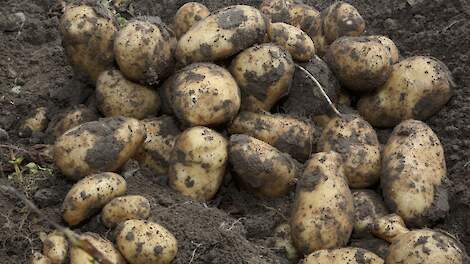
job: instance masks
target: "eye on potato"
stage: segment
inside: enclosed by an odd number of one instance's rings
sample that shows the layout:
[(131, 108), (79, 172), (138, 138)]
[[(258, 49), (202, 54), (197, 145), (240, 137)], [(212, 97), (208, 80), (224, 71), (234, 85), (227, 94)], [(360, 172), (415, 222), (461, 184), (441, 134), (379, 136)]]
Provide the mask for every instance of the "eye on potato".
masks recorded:
[(398, 49), (394, 42), (389, 38), (385, 36), (379, 35), (372, 35), (374, 36), (369, 36), (367, 37), (368, 39), (378, 41), (388, 49), (391, 54), (392, 59), (392, 63), (394, 64), (398, 63), (398, 62), (400, 58), (400, 54)]
[(333, 43), (337, 39), (341, 37), (346, 36), (356, 37), (362, 35), (365, 29), (365, 21), (355, 7), (345, 2), (340, 1), (333, 4), (326, 9), (322, 12), (323, 24), (322, 26), (324, 35), (328, 44)]
[(241, 108), (247, 111), (258, 111), (262, 110), (269, 111), (276, 102), (288, 92), (295, 68), (291, 55), (284, 49), (271, 43), (256, 45), (241, 52), (232, 62), (230, 69), (231, 73), (237, 82), (242, 94), (242, 101)]
[(51, 262), (51, 264), (64, 264), (68, 254), (68, 248), (69, 246), (68, 241), (62, 233), (55, 231), (45, 237), (43, 241), (43, 250), (42, 248), (43, 255), (47, 257)]
[(47, 117), (47, 108), (43, 107), (38, 107), (40, 108), (35, 109), (31, 115), (24, 120), (23, 121), (19, 129), (19, 136), (22, 137), (28, 137), (32, 135), (30, 134), (37, 132), (41, 132), (46, 129), (47, 125), (49, 121)]
[(352, 239), (350, 242), (350, 247), (361, 248), (362, 248), (375, 254), (380, 257), (380, 258), (385, 259), (388, 254), (388, 249), (390, 244), (386, 241), (378, 238), (370, 237), (369, 238), (357, 239)]
[(415, 56), (404, 60), (394, 65), (389, 78), (375, 93), (362, 97), (359, 101), (357, 106), (359, 111), (364, 118), (374, 126), (381, 127), (392, 127), (404, 120), (411, 119), (424, 120), (430, 117), (439, 111), (447, 102), (451, 97), (453, 88), (455, 85), (451, 73), (445, 64), (435, 58), (422, 56)]
[(346, 247), (348, 248), (330, 249), (326, 249), (317, 251), (307, 256), (302, 263), (305, 264), (315, 264), (319, 263), (338, 264), (361, 264), (365, 263), (372, 264), (383, 264), (384, 260), (375, 254), (371, 252), (361, 248)]
[(274, 236), (274, 242), (272, 246), (276, 251), (280, 251), (291, 263), (296, 263), (297, 259), (298, 261), (298, 256), (297, 251), (294, 245), (293, 244), (291, 236), (291, 229), (289, 223), (285, 223), (281, 224), (275, 228), (273, 238)]
[[(85, 240), (92, 245), (98, 250), (99, 254), (105, 256), (110, 264), (125, 264), (126, 262), (124, 258), (114, 246), (113, 243), (97, 234), (95, 233), (87, 232), (79, 236), (81, 239)], [(97, 260), (90, 255), (86, 252), (79, 248), (75, 247), (71, 247), (70, 254), (70, 264), (80, 264), (97, 263)]]
[(30, 263), (33, 264), (52, 264), (51, 260), (39, 252), (35, 251), (32, 256), (31, 259)]
[(54, 146), (54, 159), (57, 166), (66, 177), (72, 180), (78, 180), (86, 176), (94, 173), (118, 170), (129, 158), (133, 156), (143, 142), (145, 137), (145, 133), (142, 125), (136, 119), (121, 117), (111, 117), (89, 122), (69, 130), (57, 139)]
[(375, 219), (386, 215), (388, 211), (381, 197), (377, 193), (372, 190), (364, 189), (360, 190), (352, 190), (353, 200), (355, 210), (354, 211), (354, 227), (352, 236), (356, 238), (361, 238), (366, 237), (371, 235), (370, 231), (373, 226), (375, 222)]
[(195, 2), (188, 2), (179, 8), (176, 13), (174, 19), (173, 24), (173, 28), (175, 32), (177, 39), (180, 39), (182, 35), (183, 35), (195, 24), (206, 17), (210, 15), (210, 11), (203, 4)]
[(294, 244), (298, 251), (303, 254), (309, 254), (317, 250), (341, 247), (346, 245), (353, 229), (354, 221), (354, 215), (353, 198), (345, 177), (342, 166), (342, 160), (340, 155), (334, 152), (321, 152), (313, 155), (309, 161), (307, 161), (306, 166), (297, 184), (296, 196), (290, 223)]
[(116, 243), (119, 250), (130, 264), (146, 264), (150, 263), (169, 264), (175, 258), (177, 251), (177, 239), (167, 229), (160, 225), (149, 221), (137, 220), (129, 220), (120, 224), (117, 228)]
[(87, 122), (95, 121), (99, 118), (98, 114), (93, 111), (89, 108), (84, 105), (77, 105), (79, 106), (73, 107), (62, 114), (60, 114), (51, 121), (47, 130), (52, 134), (54, 138), (58, 138), (68, 130), (75, 127)]
[(139, 219), (144, 220), (148, 218), (150, 214), (150, 203), (147, 198), (139, 195), (129, 195), (125, 196), (117, 197), (113, 199), (103, 207), (101, 214), (101, 219), (104, 225), (109, 228), (113, 228), (122, 222), (133, 219)]
[(315, 47), (313, 42), (311, 38), (304, 32), (300, 29), (294, 26), (284, 23), (271, 23), (268, 29), (268, 34), (270, 41), (284, 48), (291, 54), (292, 58), (296, 61), (302, 61), (304, 62), (310, 60), (314, 56), (315, 52)]

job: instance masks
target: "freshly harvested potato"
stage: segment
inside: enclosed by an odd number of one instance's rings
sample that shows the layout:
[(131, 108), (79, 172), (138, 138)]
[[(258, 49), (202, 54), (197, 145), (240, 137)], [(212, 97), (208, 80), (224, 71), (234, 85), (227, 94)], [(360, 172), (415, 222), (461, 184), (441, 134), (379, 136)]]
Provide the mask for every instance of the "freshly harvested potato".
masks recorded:
[(72, 180), (78, 180), (86, 176), (94, 173), (118, 170), (129, 158), (133, 156), (143, 142), (145, 137), (145, 133), (142, 125), (136, 119), (121, 117), (111, 117), (89, 122), (69, 130), (64, 134), (58, 138), (54, 146), (54, 159), (57, 166), (66, 177)]
[(383, 151), (383, 155), (382, 172), (380, 181), (383, 194), (386, 204), (391, 211), (401, 216), (410, 227), (422, 227), (439, 219), (444, 217), (449, 209), (447, 191), (443, 184), (446, 177), (446, 166), (443, 148), (438, 138), (431, 129), (425, 123), (415, 120), (408, 120), (399, 124), (393, 131)]
[(324, 129), (317, 145), (317, 150), (325, 152), (334, 151), (340, 154), (344, 162), (344, 171), (350, 187), (355, 188), (363, 188), (371, 186), (378, 182), (381, 166), (380, 145), (375, 130), (359, 115), (344, 114), (340, 117), (335, 117), (330, 120)]
[(289, 10), (294, 2), (291, 0), (263, 0), (259, 7), (259, 9), (263, 14), (264, 15), (268, 17), (272, 23), (282, 22), (287, 23), (290, 21), (290, 14)]
[(318, 31), (321, 25), (321, 19), (317, 19), (320, 17), (320, 12), (314, 8), (308, 5), (304, 4), (292, 4), (289, 9), (289, 21), (285, 22), (291, 25), (299, 28), (310, 36), (311, 32), (313, 36)]
[(323, 34), (322, 33), (318, 33), (314, 35), (309, 34), (309, 37), (310, 35), (313, 42), (314, 42), (316, 54), (321, 57), (325, 57), (324, 56), (327, 51), (329, 47)]
[(333, 43), (337, 39), (341, 37), (346, 36), (356, 37), (362, 35), (365, 29), (365, 21), (355, 7), (345, 2), (340, 1), (333, 4), (326, 9), (322, 12), (323, 24), (322, 26), (324, 35), (328, 44)]
[(161, 86), (157, 88), (161, 102), (161, 110), (162, 114), (169, 115), (173, 115), (172, 102), (170, 101), (171, 99), (171, 95), (173, 91), (173, 83), (175, 75), (172, 75), (166, 79), (161, 85)]
[(245, 5), (234, 5), (216, 11), (192, 27), (182, 36), (178, 42), (176, 52), (176, 57), (178, 61), (185, 65), (195, 62), (207, 62), (224, 59), (229, 57), (257, 43), (263, 43), (266, 34), (268, 22), (259, 10), (253, 7)]
[(305, 255), (321, 249), (327, 249), (341, 247), (346, 245), (353, 229), (354, 221), (354, 215), (353, 198), (343, 171), (341, 156), (334, 152), (321, 152), (313, 155), (307, 163), (302, 175), (297, 184), (296, 197), (293, 207), (293, 211), (290, 222), (294, 244), (299, 252)]
[[(124, 258), (114, 246), (113, 243), (97, 234), (96, 233), (86, 232), (79, 237), (92, 245), (97, 249), (99, 254), (109, 260), (105, 263), (114, 264), (125, 264), (126, 262)], [(92, 256), (78, 247), (72, 247), (70, 251), (70, 264), (79, 264), (98, 263), (98, 261)]]
[(67, 257), (68, 251), (68, 241), (62, 233), (55, 231), (45, 237), (43, 244), (43, 252), (42, 250), (43, 255), (49, 258), (52, 264), (61, 264), (65, 263)]
[(176, 42), (173, 32), (157, 17), (146, 17), (141, 20), (133, 20), (126, 24), (117, 34), (114, 43), (114, 50), (117, 63), (123, 75), (128, 79), (132, 81), (152, 85), (159, 83), (172, 72), (174, 64), (173, 58)]
[(94, 7), (86, 5), (80, 5), (76, 6), (70, 6), (66, 7), (65, 11), (60, 21), (59, 27), (62, 37), (64, 49), (70, 63), (77, 72), (82, 73), (89, 77), (92, 81), (96, 81), (101, 72), (112, 66), (114, 62), (113, 43), (114, 38), (117, 28), (110, 16), (102, 15), (102, 12), (97, 12)]
[(198, 126), (187, 129), (177, 138), (170, 158), (169, 179), (170, 186), (181, 193), (194, 199), (200, 201), (206, 201), (211, 199), (217, 192), (221, 184), (223, 179), (228, 158), (227, 141), (223, 136), (215, 131), (205, 127)]
[(391, 54), (392, 62), (394, 64), (398, 63), (398, 62), (400, 58), (400, 54), (398, 49), (394, 42), (389, 38), (385, 36), (379, 35), (374, 35), (372, 36), (368, 36), (367, 38), (371, 40), (375, 40), (378, 41), (388, 49)]
[(63, 218), (69, 225), (73, 226), (79, 224), (98, 211), (105, 205), (114, 198), (122, 195), (126, 192), (127, 186), (126, 181), (120, 175), (110, 172), (105, 172), (103, 173), (91, 175), (86, 177), (74, 184), (65, 197), (62, 207)]
[(280, 151), (290, 155), (297, 160), (304, 161), (309, 157), (312, 151), (313, 137), (315, 130), (313, 126), (305, 121), (288, 116), (282, 115), (263, 114), (248, 112), (241, 112), (232, 122), (228, 128), (228, 131), (232, 134), (245, 134), (263, 141), (275, 147)]
[(173, 118), (169, 116), (163, 116), (155, 118), (147, 119), (141, 121), (145, 128), (146, 134), (146, 139), (137, 153), (133, 158), (138, 161), (140, 165), (151, 169), (156, 175), (164, 175), (168, 173), (170, 157), (172, 151), (177, 137), (181, 132)]
[(191, 126), (215, 126), (226, 122), (234, 118), (239, 110), (241, 101), (239, 89), (235, 80), (227, 70), (217, 65), (208, 63), (196, 63), (186, 67), (178, 73), (173, 82), (173, 90), (171, 96), (171, 101), (175, 115), (184, 123)]
[(324, 58), (327, 63), (343, 85), (350, 90), (358, 92), (370, 92), (384, 84), (387, 80), (392, 70), (393, 61), (389, 49), (378, 41), (364, 37), (343, 37), (338, 39), (329, 46)]
[(50, 259), (39, 252), (35, 251), (32, 256), (31, 259), (31, 264), (52, 264), (51, 260)]
[(280, 251), (291, 263), (295, 263), (297, 261), (298, 257), (297, 251), (294, 245), (293, 244), (291, 236), (291, 229), (289, 223), (283, 223), (276, 227), (274, 231), (274, 242), (273, 247), (276, 251)]
[(354, 227), (352, 236), (357, 238), (361, 238), (366, 237), (371, 235), (370, 231), (374, 224), (376, 218), (386, 215), (388, 211), (381, 197), (377, 193), (372, 190), (363, 189), (361, 190), (352, 190), (353, 200), (355, 210), (354, 211)]
[(376, 236), (391, 243), (396, 240), (402, 235), (410, 231), (406, 226), (403, 219), (399, 215), (395, 214), (387, 214), (374, 220), (374, 223), (370, 231)]
[(272, 23), (268, 28), (268, 34), (270, 41), (284, 48), (291, 54), (292, 58), (296, 61), (300, 61), (304, 62), (310, 60), (315, 54), (315, 47), (313, 42), (311, 38), (304, 32), (300, 29), (294, 26), (284, 23), (278, 22), (280, 23)]
[(361, 248), (346, 247), (348, 248), (330, 249), (326, 249), (317, 251), (307, 256), (302, 263), (305, 264), (316, 264), (320, 263), (325, 264), (362, 264), (366, 263), (371, 264), (383, 264), (384, 260), (375, 254), (371, 252)]
[(148, 218), (150, 214), (150, 203), (147, 198), (139, 195), (128, 195), (126, 196), (116, 197), (104, 206), (101, 213), (101, 219), (104, 225), (109, 228), (113, 228), (122, 222), (133, 219), (140, 219), (144, 220)]
[(196, 23), (210, 15), (210, 12), (205, 5), (195, 2), (188, 2), (179, 8), (176, 13), (174, 19), (173, 24), (173, 28), (175, 32), (177, 39), (180, 39), (182, 35), (183, 35)]
[(357, 239), (352, 239), (350, 243), (350, 247), (362, 248), (371, 252), (375, 254), (383, 259), (385, 259), (388, 254), (388, 249), (390, 244), (386, 241), (378, 238), (369, 237), (371, 238)]
[(269, 111), (276, 102), (282, 97), (287, 95), (295, 69), (294, 63), (290, 54), (284, 49), (271, 43), (256, 45), (241, 52), (232, 62), (230, 70), (238, 85), (241, 91), (242, 97), (242, 102), (241, 106), (243, 110), (250, 111), (260, 111), (262, 110)]
[(75, 127), (87, 122), (95, 121), (99, 118), (98, 114), (93, 111), (89, 108), (84, 105), (79, 105), (72, 108), (62, 114), (60, 114), (50, 122), (48, 129), (50, 131), (54, 138), (58, 138), (68, 130)]
[(116, 242), (118, 248), (130, 264), (146, 264), (150, 263), (169, 264), (175, 258), (177, 251), (177, 240), (169, 231), (159, 224), (148, 221), (138, 220), (129, 220), (120, 224), (117, 229)]
[(292, 188), (295, 183), (300, 170), (300, 164), (289, 155), (278, 150), (267, 143), (247, 135), (239, 134), (235, 134), (230, 137), (229, 154), (229, 160), (233, 170), (243, 186), (257, 195), (263, 197), (273, 198), (283, 196)]
[(390, 76), (385, 84), (378, 89), (375, 93), (362, 97), (358, 103), (358, 109), (362, 116), (374, 126), (381, 127), (392, 127), (404, 120), (411, 119), (423, 120), (428, 118), (438, 112), (447, 102), (451, 97), (453, 88), (455, 84), (448, 68), (440, 61), (432, 57), (416, 56), (404, 60), (394, 65)]
[(47, 108), (45, 107), (39, 107), (34, 110), (32, 114), (23, 121), (19, 129), (19, 136), (22, 137), (27, 137), (31, 136), (32, 133), (41, 132), (46, 129), (48, 123), (47, 112)]
[(123, 76), (119, 70), (110, 70), (104, 71), (98, 78), (95, 91), (98, 108), (104, 116), (108, 117), (115, 116), (122, 116), (140, 119), (150, 116), (156, 115), (160, 106), (160, 101), (158, 93), (153, 88), (135, 83), (128, 80)]

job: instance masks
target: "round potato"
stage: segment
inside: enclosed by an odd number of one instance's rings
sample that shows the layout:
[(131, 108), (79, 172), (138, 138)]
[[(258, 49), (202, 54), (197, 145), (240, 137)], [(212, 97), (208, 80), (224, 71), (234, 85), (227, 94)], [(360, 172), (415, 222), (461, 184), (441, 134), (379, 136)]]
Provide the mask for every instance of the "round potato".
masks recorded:
[(378, 41), (388, 49), (391, 54), (392, 62), (393, 64), (398, 63), (398, 62), (400, 58), (400, 54), (398, 49), (394, 42), (389, 38), (385, 36), (379, 35), (372, 35), (374, 36), (369, 36), (367, 37), (368, 39)]
[(327, 249), (341, 247), (346, 245), (353, 229), (354, 221), (354, 215), (353, 198), (343, 171), (341, 156), (334, 152), (321, 152), (313, 155), (307, 163), (302, 175), (297, 184), (296, 196), (290, 223), (294, 244), (299, 252), (305, 255), (321, 249)]
[(272, 246), (276, 251), (280, 251), (291, 263), (296, 263), (297, 259), (298, 261), (298, 256), (297, 251), (294, 245), (293, 244), (291, 236), (291, 229), (289, 223), (283, 223), (276, 227), (274, 231), (274, 242)]
[(41, 132), (45, 130), (47, 126), (49, 121), (47, 117), (47, 108), (45, 107), (40, 107), (35, 109), (31, 115), (24, 120), (19, 129), (19, 136), (22, 137), (27, 137), (31, 136), (32, 133)]
[(352, 191), (354, 207), (355, 208), (354, 213), (354, 227), (352, 236), (356, 238), (361, 238), (366, 237), (371, 235), (370, 231), (374, 224), (376, 218), (386, 215), (388, 211), (381, 197), (377, 193), (372, 190), (363, 189), (361, 190), (354, 190)]
[(211, 199), (217, 192), (221, 184), (223, 179), (228, 158), (227, 141), (224, 137), (215, 131), (208, 128), (199, 126), (190, 128), (184, 131), (176, 140), (170, 159), (169, 180), (170, 186), (181, 193), (194, 199), (200, 201), (206, 201)]
[(363, 119), (359, 115), (343, 114), (342, 117), (335, 117), (330, 120), (324, 129), (317, 145), (317, 150), (326, 152), (334, 151), (340, 154), (344, 162), (344, 171), (350, 187), (355, 188), (364, 188), (374, 185), (379, 179), (381, 167), (380, 145), (375, 130)]
[(133, 219), (139, 219), (146, 220), (150, 215), (150, 203), (147, 198), (139, 195), (128, 195), (126, 196), (116, 197), (104, 206), (101, 213), (101, 219), (104, 225), (109, 228), (113, 228), (122, 222)]
[(401, 216), (410, 227), (422, 227), (444, 217), (449, 209), (448, 197), (447, 192), (443, 184), (446, 177), (446, 166), (443, 148), (438, 138), (431, 129), (425, 123), (415, 120), (408, 120), (399, 124), (393, 131), (383, 151), (383, 155), (382, 172), (380, 181), (383, 194), (386, 204), (391, 211)]
[(173, 24), (173, 28), (175, 32), (177, 39), (180, 39), (182, 35), (186, 33), (192, 26), (201, 20), (210, 15), (210, 11), (203, 4), (195, 2), (188, 2), (179, 8), (176, 13), (174, 19)]
[(62, 114), (60, 114), (50, 122), (49, 126), (47, 130), (51, 133), (54, 138), (58, 138), (68, 130), (72, 128), (76, 127), (84, 123), (94, 121), (98, 119), (99, 117), (97, 113), (93, 111), (89, 108), (84, 105), (79, 105), (74, 107), (73, 107)]
[(357, 106), (360, 113), (364, 118), (374, 126), (381, 127), (392, 127), (404, 120), (410, 119), (425, 120), (439, 111), (447, 102), (451, 97), (453, 88), (455, 84), (449, 70), (443, 63), (432, 57), (416, 56), (404, 60), (394, 65), (389, 78), (385, 84), (378, 89), (375, 93), (362, 97), (359, 101)]
[(353, 239), (349, 242), (351, 247), (362, 248), (371, 252), (375, 254), (383, 259), (385, 259), (388, 254), (389, 243), (387, 241), (377, 238), (369, 237), (371, 238), (357, 239)]
[(241, 134), (235, 134), (230, 137), (229, 154), (229, 160), (233, 170), (243, 186), (247, 189), (253, 192), (258, 196), (271, 198), (283, 196), (292, 188), (296, 181), (300, 169), (300, 164), (289, 155), (278, 150), (265, 142), (249, 136)]
[(148, 221), (138, 220), (129, 220), (120, 224), (117, 229), (116, 242), (118, 248), (130, 264), (146, 264), (150, 263), (169, 264), (175, 258), (177, 251), (177, 240), (169, 231), (159, 224)]
[(239, 110), (241, 101), (240, 92), (236, 82), (229, 72), (225, 69), (214, 64), (204, 63), (196, 63), (186, 67), (178, 73), (173, 82), (173, 90), (171, 94), (171, 101), (175, 115), (185, 124), (191, 126), (215, 126), (226, 122), (234, 118)]
[(282, 97), (287, 95), (295, 69), (295, 66), (291, 56), (287, 51), (271, 43), (256, 45), (245, 50), (236, 56), (231, 65), (231, 73), (237, 82), (242, 94), (242, 101), (241, 108), (247, 111), (260, 111), (262, 110), (269, 111), (276, 102)]
[(289, 10), (294, 2), (291, 0), (263, 0), (260, 5), (259, 8), (260, 11), (269, 18), (272, 23), (282, 22), (287, 23), (290, 21), (290, 14)]
[(61, 264), (65, 263), (67, 257), (68, 251), (68, 241), (62, 233), (56, 231), (51, 233), (44, 239), (43, 244), (43, 254), (51, 260), (51, 264)]
[(268, 34), (270, 41), (286, 49), (291, 55), (294, 60), (304, 62), (310, 60), (314, 56), (315, 52), (315, 47), (313, 42), (311, 38), (304, 32), (300, 29), (294, 26), (284, 23), (272, 23), (268, 28)]
[(378, 256), (371, 252), (361, 248), (356, 248), (348, 247), (346, 248), (334, 249), (330, 249), (320, 250), (308, 255), (302, 263), (305, 264), (315, 264), (319, 263), (338, 264), (362, 264), (366, 263), (371, 264), (383, 264), (384, 260)]
[(95, 91), (98, 108), (104, 116), (108, 117), (115, 116), (122, 116), (140, 119), (150, 116), (156, 115), (160, 106), (160, 101), (158, 93), (150, 87), (141, 85), (127, 80), (118, 70), (106, 70), (98, 78)]
[[(103, 238), (99, 235), (95, 233), (86, 232), (79, 237), (92, 245), (96, 248), (99, 254), (107, 259), (106, 263), (113, 264), (125, 264), (126, 262), (124, 258), (114, 246), (112, 242)], [(70, 251), (70, 264), (82, 264), (95, 263), (99, 262), (93, 257), (86, 252), (81, 249), (76, 247), (72, 247)]]
[(54, 159), (57, 166), (66, 177), (72, 180), (78, 180), (86, 176), (94, 173), (118, 170), (129, 158), (133, 156), (144, 140), (145, 134), (143, 127), (137, 120), (131, 118), (117, 117), (111, 117), (89, 122), (69, 130), (64, 134), (58, 138), (54, 146)]
[(323, 24), (322, 26), (324, 35), (328, 44), (333, 43), (337, 39), (344, 36), (349, 36), (356, 37), (362, 35), (365, 29), (365, 21), (355, 7), (345, 2), (340, 1), (333, 4), (326, 9), (322, 12)]
[(299, 28), (310, 36), (310, 34), (315, 35), (315, 33), (319, 31), (321, 24), (321, 19), (317, 19), (320, 17), (320, 12), (314, 8), (308, 5), (304, 4), (292, 4), (289, 9), (289, 21), (285, 22), (291, 25)]
[(50, 259), (39, 252), (35, 251), (32, 256), (31, 259), (30, 263), (33, 264), (52, 264), (51, 260)]

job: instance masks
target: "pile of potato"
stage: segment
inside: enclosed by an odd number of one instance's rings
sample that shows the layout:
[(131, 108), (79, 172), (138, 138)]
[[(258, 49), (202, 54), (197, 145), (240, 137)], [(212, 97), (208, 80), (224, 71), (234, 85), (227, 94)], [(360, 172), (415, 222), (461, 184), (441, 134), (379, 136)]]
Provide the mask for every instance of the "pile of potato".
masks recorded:
[[(296, 192), (290, 222), (280, 224), (274, 231), (274, 245), (293, 263), (358, 263), (463, 263), (466, 254), (456, 239), (448, 234), (429, 228), (449, 210), (446, 188), (446, 168), (443, 148), (434, 132), (422, 121), (439, 111), (450, 98), (454, 84), (448, 68), (435, 58), (422, 56), (402, 58), (392, 40), (384, 36), (365, 35), (366, 22), (353, 6), (344, 2), (337, 2), (322, 11), (294, 0), (264, 0), (258, 8), (244, 5), (237, 5), (210, 11), (200, 3), (187, 3), (178, 10), (171, 25), (166, 25), (159, 17), (135, 17), (118, 25), (115, 18), (124, 6), (68, 5), (59, 25), (65, 51), (74, 70), (95, 84), (95, 100), (97, 112), (86, 106), (73, 107), (50, 124), (48, 130), (56, 139), (53, 149), (55, 163), (64, 176), (75, 183), (63, 201), (63, 219), (70, 226), (80, 225), (99, 212), (103, 225), (114, 230), (114, 243), (94, 233), (85, 233), (81, 236), (94, 245), (113, 263), (170, 263), (177, 254), (177, 239), (164, 227), (148, 219), (151, 215), (151, 204), (145, 196), (126, 194), (126, 180), (117, 173), (128, 160), (134, 159), (157, 175), (167, 177), (169, 187), (199, 202), (210, 201), (216, 194), (229, 170), (239, 187), (265, 200)], [(79, 248), (69, 248), (63, 235), (54, 231), (45, 238), (43, 252), (33, 255), (33, 263), (87, 263), (94, 258)], [(42, 131), (47, 125), (46, 109), (40, 108), (23, 125), (23, 133)], [(379, 143), (375, 128), (394, 128), (385, 146)], [(295, 99), (307, 101), (305, 111), (289, 111), (295, 103)], [(337, 105), (341, 113), (333, 112), (320, 89)]]

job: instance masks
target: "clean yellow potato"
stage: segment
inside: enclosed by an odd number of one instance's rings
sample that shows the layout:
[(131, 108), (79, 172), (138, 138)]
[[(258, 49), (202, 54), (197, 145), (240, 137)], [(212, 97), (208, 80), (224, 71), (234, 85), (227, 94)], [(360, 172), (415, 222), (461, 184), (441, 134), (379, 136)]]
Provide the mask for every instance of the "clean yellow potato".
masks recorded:
[(310, 36), (313, 35), (320, 30), (321, 25), (320, 12), (316, 9), (308, 5), (304, 4), (292, 4), (289, 9), (289, 21), (285, 22), (291, 25), (299, 28)]
[(63, 218), (69, 225), (73, 226), (79, 224), (98, 211), (105, 205), (114, 198), (125, 194), (127, 187), (126, 181), (120, 175), (110, 172), (106, 172), (104, 173), (96, 174), (86, 177), (74, 184), (67, 194), (63, 201), (62, 210)]
[[(127, 264), (124, 258), (114, 246), (112, 242), (106, 239), (95, 233), (87, 232), (79, 236), (81, 239), (85, 240), (98, 250), (99, 255), (103, 256), (107, 259), (106, 263), (113, 264)], [(90, 255), (86, 252), (79, 248), (75, 247), (71, 247), (70, 254), (70, 264), (93, 264), (98, 262), (94, 257)]]
[(394, 42), (389, 38), (385, 36), (379, 35), (375, 35), (371, 36), (366, 37), (369, 39), (378, 41), (388, 49), (391, 54), (392, 62), (394, 64), (398, 63), (398, 62), (400, 58), (400, 54), (398, 49)]
[(304, 32), (300, 29), (294, 26), (284, 23), (278, 22), (280, 23), (271, 23), (268, 29), (268, 35), (270, 40), (277, 45), (284, 48), (291, 54), (292, 58), (296, 61), (307, 61), (311, 59), (315, 54), (315, 47), (313, 42), (311, 38)]
[(140, 219), (144, 220), (148, 218), (150, 214), (150, 203), (147, 198), (139, 195), (129, 195), (125, 196), (117, 197), (113, 199), (103, 207), (101, 214), (101, 219), (104, 225), (109, 228), (112, 228), (122, 222), (133, 219)]
[(242, 97), (241, 109), (248, 111), (269, 111), (280, 98), (287, 95), (295, 69), (295, 66), (291, 56), (286, 50), (272, 43), (265, 43), (267, 44), (256, 45), (243, 51), (235, 57), (231, 65), (230, 70), (241, 91)]
[(211, 199), (217, 192), (221, 184), (225, 174), (225, 170), (228, 159), (227, 140), (220, 134), (215, 131), (205, 127), (197, 126), (188, 129), (182, 132), (176, 140), (170, 159), (169, 176), (169, 183), (172, 188), (187, 196), (199, 201), (206, 201)]
[(182, 35), (184, 35), (193, 25), (202, 20), (206, 17), (210, 15), (210, 12), (205, 5), (195, 2), (188, 2), (182, 6), (178, 9), (173, 20), (173, 28), (175, 32), (177, 39), (180, 39)]
[(158, 93), (151, 87), (138, 84), (130, 81), (125, 78), (119, 70), (110, 70), (104, 71), (98, 78), (95, 92), (98, 108), (104, 116), (108, 117), (115, 116), (122, 116), (140, 119), (150, 116), (156, 115), (160, 107), (160, 99)]
[(323, 24), (322, 26), (324, 35), (328, 44), (333, 43), (337, 39), (344, 36), (349, 36), (356, 37), (362, 35), (365, 29), (365, 21), (355, 7), (349, 4), (342, 1), (338, 1), (333, 4), (326, 9), (322, 12)]
[(145, 137), (144, 127), (136, 119), (120, 117), (111, 117), (89, 122), (69, 130), (57, 139), (54, 146), (54, 159), (57, 166), (66, 177), (72, 180), (78, 180), (86, 176), (94, 173), (110, 171), (117, 171), (129, 158), (133, 156), (143, 142)]
[(336, 248), (345, 246), (349, 240), (354, 224), (354, 215), (353, 198), (343, 171), (341, 156), (334, 152), (321, 152), (313, 155), (310, 160), (306, 163), (304, 171), (297, 184), (296, 196), (293, 208), (290, 224), (292, 232), (292, 237), (295, 246), (300, 253), (306, 255), (318, 250)]
[(283, 223), (281, 224), (275, 228), (273, 238), (274, 236), (274, 243), (272, 247), (277, 251), (282, 252), (285, 257), (292, 263), (296, 263), (299, 257), (296, 249), (294, 245), (293, 244), (291, 236), (291, 229), (289, 223)]
[(35, 251), (32, 256), (31, 259), (30, 263), (33, 264), (52, 264), (51, 260), (39, 252)]
[(48, 235), (43, 241), (43, 247), (42, 251), (43, 255), (49, 258), (52, 264), (61, 264), (65, 263), (68, 253), (68, 248), (69, 246), (68, 241), (63, 234), (57, 231), (54, 231)]
[(370, 231), (375, 222), (375, 219), (383, 216), (388, 214), (388, 210), (379, 194), (372, 190), (364, 189), (359, 190), (352, 190), (353, 199), (354, 207), (354, 227), (352, 236), (356, 238), (361, 238), (371, 236)]
[(47, 126), (49, 121), (47, 117), (47, 108), (45, 107), (38, 107), (25, 119), (23, 121), (19, 129), (19, 136), (22, 137), (27, 137), (31, 136), (32, 133), (41, 132), (45, 130)]
[(307, 256), (302, 263), (305, 264), (363, 264), (383, 264), (384, 260), (378, 256), (371, 252), (361, 248), (346, 247), (348, 248), (330, 249), (326, 249), (317, 251)]
[(169, 264), (175, 258), (177, 251), (177, 239), (166, 228), (154, 222), (139, 220), (129, 220), (120, 224), (117, 228), (116, 243), (119, 250), (130, 264), (146, 264), (150, 263), (161, 264)]
[(447, 102), (450, 98), (455, 84), (448, 68), (440, 61), (432, 57), (418, 56), (405, 59), (394, 65), (389, 78), (376, 92), (362, 97), (359, 101), (357, 107), (361, 115), (370, 123), (374, 126), (381, 127), (392, 127), (405, 120), (410, 119), (424, 120), (430, 117), (439, 111)]
[(98, 114), (93, 111), (89, 108), (84, 105), (80, 105), (73, 107), (64, 113), (58, 115), (58, 117), (51, 121), (47, 130), (51, 132), (55, 139), (59, 137), (63, 134), (68, 130), (72, 128), (76, 127), (84, 123), (94, 121), (99, 118)]

